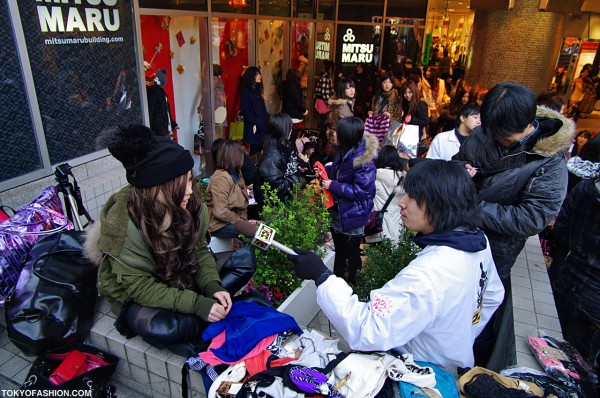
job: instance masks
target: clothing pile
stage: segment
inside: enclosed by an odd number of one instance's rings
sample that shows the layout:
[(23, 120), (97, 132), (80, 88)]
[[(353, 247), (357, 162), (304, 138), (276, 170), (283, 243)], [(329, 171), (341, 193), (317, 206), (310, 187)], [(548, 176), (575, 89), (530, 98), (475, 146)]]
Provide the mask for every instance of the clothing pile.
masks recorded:
[[(207, 349), (187, 361), (191, 369), (202, 371), (208, 398), (223, 397), (295, 397), (314, 396), (337, 397), (376, 397), (388, 379), (394, 380), (398, 392), (401, 384), (409, 384), (416, 389), (422, 388), (431, 391), (432, 396), (451, 396), (438, 391), (436, 377), (444, 371), (415, 363), (411, 354), (397, 356), (382, 352), (368, 353), (344, 353), (338, 347), (338, 341), (313, 330), (300, 329), (293, 318), (274, 309), (247, 302), (236, 302), (225, 319), (210, 325), (203, 334), (203, 339), (212, 341)], [(446, 372), (453, 388), (457, 392), (453, 377)]]

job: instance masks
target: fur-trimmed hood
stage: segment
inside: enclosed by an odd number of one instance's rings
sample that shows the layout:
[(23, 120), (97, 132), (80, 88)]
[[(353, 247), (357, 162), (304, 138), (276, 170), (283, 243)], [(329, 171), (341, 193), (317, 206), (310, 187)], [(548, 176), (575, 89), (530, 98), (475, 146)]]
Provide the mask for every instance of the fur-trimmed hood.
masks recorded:
[(379, 143), (377, 137), (369, 133), (364, 132), (363, 136), (363, 140), (365, 149), (364, 153), (354, 159), (353, 160), (353, 168), (356, 169), (365, 165), (375, 159), (378, 153), (379, 149)]
[(567, 151), (571, 144), (576, 132), (576, 126), (574, 121), (553, 110), (543, 106), (537, 106), (536, 119), (539, 123), (539, 137), (533, 146), (532, 151), (546, 157), (554, 156), (561, 152)]
[(343, 99), (329, 98), (327, 102), (328, 102), (329, 105), (332, 105), (339, 106), (351, 103), (353, 102), (346, 99)]

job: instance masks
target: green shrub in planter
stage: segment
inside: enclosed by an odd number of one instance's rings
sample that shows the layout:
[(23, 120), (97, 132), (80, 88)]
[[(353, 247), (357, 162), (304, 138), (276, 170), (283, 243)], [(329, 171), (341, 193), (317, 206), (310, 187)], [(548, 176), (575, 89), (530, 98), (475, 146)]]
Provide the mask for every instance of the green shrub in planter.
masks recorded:
[[(276, 230), (275, 240), (291, 248), (298, 247), (314, 251), (318, 254), (323, 254), (324, 232), (329, 226), (329, 213), (321, 203), (321, 193), (308, 188), (300, 190), (297, 186), (293, 189), (292, 198), (283, 202), (277, 197), (276, 190), (265, 184), (263, 188), (265, 196), (265, 203), (259, 218), (266, 224)], [(273, 247), (265, 251), (257, 250), (258, 269), (248, 290), (262, 293), (277, 306), (287, 298), (296, 288), (300, 287), (302, 281), (297, 278), (293, 270), (293, 265), (287, 258), (286, 254)]]
[(386, 238), (380, 243), (376, 245), (369, 245), (365, 251), (366, 258), (364, 262), (362, 270), (356, 275), (356, 283), (352, 286), (354, 293), (358, 296), (361, 301), (370, 301), (369, 293), (373, 290), (381, 288), (387, 282), (392, 279), (414, 259), (420, 250), (412, 241), (412, 233), (408, 231), (404, 231), (401, 235), (398, 244), (394, 245), (390, 240)]

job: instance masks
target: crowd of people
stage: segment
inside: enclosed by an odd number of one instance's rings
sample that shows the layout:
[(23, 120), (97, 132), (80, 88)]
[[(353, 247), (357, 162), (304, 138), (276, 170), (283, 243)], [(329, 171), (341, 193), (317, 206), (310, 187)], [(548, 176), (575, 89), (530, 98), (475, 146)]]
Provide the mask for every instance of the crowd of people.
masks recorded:
[[(192, 181), (192, 156), (166, 137), (149, 138), (153, 132), (142, 126), (119, 127), (104, 134), (102, 140), (111, 153), (125, 165), (129, 186), (109, 199), (101, 214), (101, 225), (89, 239), (100, 267), (101, 290), (115, 305), (121, 332), (138, 334), (159, 346), (195, 343), (203, 326), (227, 317), (234, 293), (223, 286), (207, 247), (206, 233), (225, 238), (236, 237), (235, 221), (259, 218), (267, 182), (283, 201), (289, 200), (293, 187), (301, 188), (313, 179), (333, 196), (329, 227), (336, 252), (333, 271), (329, 271), (316, 254), (295, 247), (296, 255), (289, 255), (299, 278), (315, 280), (319, 305), (353, 350), (395, 350), (412, 353), (416, 360), (434, 362), (456, 373), (461, 368), (486, 364), (495, 343), (495, 312), (502, 308), (505, 292), (510, 292), (510, 270), (529, 236), (537, 235), (558, 217), (554, 228), (563, 249), (555, 258), (553, 286), (562, 303), (558, 308), (564, 335), (595, 366), (600, 347), (600, 334), (597, 290), (600, 273), (597, 217), (600, 193), (600, 138), (589, 131), (576, 134), (576, 123), (563, 113), (563, 99), (549, 91), (539, 96), (521, 84), (505, 82), (488, 89), (468, 86), (461, 76), (437, 75), (437, 68), (397, 68), (372, 79), (360, 64), (352, 78), (338, 75), (332, 62), (325, 62), (325, 69), (319, 77), (315, 95), (321, 133), (307, 138), (297, 126), (307, 112), (301, 96), (299, 71), (290, 68), (286, 77), (282, 112), (269, 116), (264, 105), (260, 68), (250, 67), (244, 71), (240, 114), (244, 117), (244, 143), (221, 140), (213, 142), (214, 171), (203, 199)], [(423, 252), (383, 288), (372, 291), (370, 302), (359, 302), (351, 287), (362, 267), (361, 245), (381, 242), (384, 237), (396, 243), (405, 229), (417, 232), (413, 239)], [(386, 137), (381, 140), (364, 129), (366, 117), (386, 116), (390, 130), (418, 125), (419, 149), (414, 157)], [(373, 211), (385, 209), (381, 233), (365, 237), (365, 227)], [(167, 317), (174, 326), (168, 337), (153, 335), (153, 320)], [(258, 212), (250, 213), (248, 187), (253, 189)]]

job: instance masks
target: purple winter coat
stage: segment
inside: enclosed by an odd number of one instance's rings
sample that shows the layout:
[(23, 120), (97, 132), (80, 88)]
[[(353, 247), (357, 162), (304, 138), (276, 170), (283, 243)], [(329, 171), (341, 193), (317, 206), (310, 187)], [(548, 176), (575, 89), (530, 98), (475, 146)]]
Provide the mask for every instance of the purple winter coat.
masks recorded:
[(341, 157), (335, 157), (330, 174), (331, 182), (329, 189), (333, 195), (339, 211), (342, 227), (346, 230), (366, 225), (374, 205), (376, 170), (374, 160), (378, 152), (378, 138), (366, 132), (356, 151), (349, 151)]

